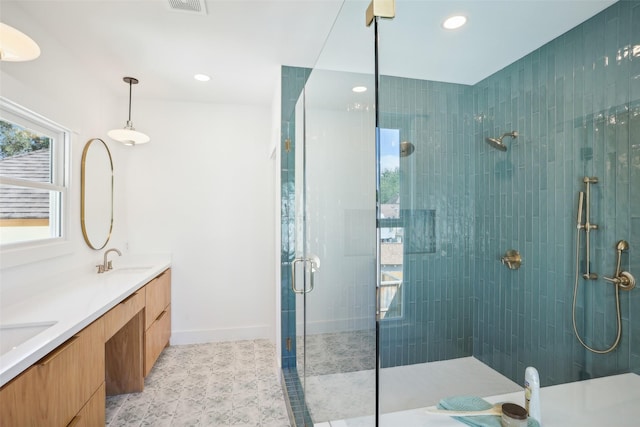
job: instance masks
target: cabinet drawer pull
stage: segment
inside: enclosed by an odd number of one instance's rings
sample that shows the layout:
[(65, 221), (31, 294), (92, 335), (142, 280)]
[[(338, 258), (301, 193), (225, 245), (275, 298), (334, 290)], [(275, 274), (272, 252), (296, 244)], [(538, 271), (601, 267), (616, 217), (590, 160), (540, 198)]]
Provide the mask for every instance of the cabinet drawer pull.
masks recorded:
[(65, 343), (60, 346), (51, 353), (37, 363), (37, 366), (44, 367), (50, 363), (54, 359), (71, 346), (80, 336), (76, 335), (71, 338)]
[(67, 427), (73, 427), (77, 425), (80, 421), (81, 416), (75, 416), (67, 425)]
[(137, 291), (136, 293), (135, 293), (124, 299), (124, 300), (119, 303), (120, 305), (124, 305), (126, 304), (132, 299), (138, 295)]
[(166, 310), (162, 312), (158, 315), (158, 316), (155, 321), (159, 321), (160, 319), (166, 315), (167, 311)]

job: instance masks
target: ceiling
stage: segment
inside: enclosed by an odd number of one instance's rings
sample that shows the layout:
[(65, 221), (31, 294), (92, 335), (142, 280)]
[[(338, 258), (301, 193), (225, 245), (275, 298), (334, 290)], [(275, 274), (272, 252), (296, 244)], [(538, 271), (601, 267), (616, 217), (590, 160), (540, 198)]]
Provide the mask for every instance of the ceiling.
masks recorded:
[[(171, 10), (168, 0), (0, 0), (2, 22), (19, 27), (14, 14), (27, 18), (48, 36), (37, 41), (45, 55), (56, 46), (63, 46), (69, 54), (86, 64), (100, 81), (127, 96), (128, 92), (122, 80), (125, 75), (136, 77), (141, 81), (135, 89), (135, 96), (151, 99), (211, 103), (271, 105), (279, 81), (280, 65), (313, 67), (324, 44), (324, 51), (318, 64), (322, 68), (372, 74), (373, 68), (373, 29), (364, 25), (367, 1), (347, 0), (343, 7), (341, 0), (205, 0), (206, 14)], [(379, 24), (381, 73), (407, 77), (472, 84), (502, 68), (604, 9), (615, 1), (587, 0), (510, 0), (506, 1), (484, 0), (466, 1), (396, 0), (396, 19), (383, 21)], [(468, 24), (456, 32), (447, 32), (440, 27), (442, 19), (454, 13), (462, 13), (469, 17)], [(204, 84), (193, 79), (194, 73), (205, 73), (213, 78)]]

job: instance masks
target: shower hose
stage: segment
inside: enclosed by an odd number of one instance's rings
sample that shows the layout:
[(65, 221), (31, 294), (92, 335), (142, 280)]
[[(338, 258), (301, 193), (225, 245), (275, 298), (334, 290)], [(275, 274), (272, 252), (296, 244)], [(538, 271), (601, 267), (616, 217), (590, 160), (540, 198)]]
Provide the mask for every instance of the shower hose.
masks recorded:
[(615, 341), (608, 349), (600, 350), (595, 349), (589, 346), (583, 341), (578, 332), (576, 324), (576, 304), (579, 280), (579, 259), (580, 237), (580, 230), (578, 230), (576, 240), (576, 268), (574, 290), (573, 295), (572, 314), (573, 328), (577, 338), (584, 348), (596, 354), (605, 354), (614, 350), (617, 346), (621, 337), (621, 317), (619, 293), (619, 285), (615, 282), (616, 312), (617, 310), (617, 335)]

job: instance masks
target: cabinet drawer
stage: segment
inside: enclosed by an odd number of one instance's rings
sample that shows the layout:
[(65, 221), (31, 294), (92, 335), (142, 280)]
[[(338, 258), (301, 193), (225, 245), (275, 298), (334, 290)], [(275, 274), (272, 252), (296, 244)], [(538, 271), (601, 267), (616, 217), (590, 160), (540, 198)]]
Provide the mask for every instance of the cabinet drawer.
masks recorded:
[(66, 426), (80, 410), (104, 381), (104, 331), (102, 319), (98, 320), (54, 350), (0, 390), (0, 410), (3, 427), (14, 426)]
[(140, 311), (144, 308), (145, 302), (144, 289), (133, 294), (114, 307), (104, 315), (105, 341), (110, 339), (114, 335)]
[(81, 410), (66, 427), (92, 427), (105, 425), (106, 411), (105, 384), (103, 383)]
[(149, 328), (151, 325), (165, 309), (170, 304), (171, 294), (171, 270), (169, 269), (154, 279), (145, 286), (146, 299), (145, 314), (145, 330)]
[(151, 370), (155, 362), (164, 348), (168, 345), (171, 332), (171, 306), (169, 305), (157, 318), (146, 331), (144, 337), (145, 352), (144, 365), (144, 376), (146, 377)]

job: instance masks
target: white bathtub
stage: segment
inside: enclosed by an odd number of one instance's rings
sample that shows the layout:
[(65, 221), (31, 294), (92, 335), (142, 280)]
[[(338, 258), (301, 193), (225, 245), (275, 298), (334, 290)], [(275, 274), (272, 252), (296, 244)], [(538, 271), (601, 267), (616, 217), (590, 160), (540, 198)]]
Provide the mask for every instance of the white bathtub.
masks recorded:
[[(640, 411), (638, 407), (640, 400), (640, 376), (631, 373), (541, 388), (541, 404), (543, 427), (565, 427), (569, 426), (592, 427), (610, 426), (621, 427), (635, 427), (640, 425)], [(427, 414), (424, 408), (415, 409), (383, 414), (380, 421), (380, 427), (424, 427), (460, 427), (465, 425), (452, 418), (438, 415)], [(373, 425), (371, 418), (362, 417), (316, 424), (316, 427), (356, 427)], [(488, 402), (493, 403), (508, 401), (523, 404), (524, 396), (522, 391), (485, 397)]]
[[(455, 359), (382, 369), (380, 373), (380, 409), (383, 414), (392, 413), (435, 405), (444, 397), (463, 395), (481, 396), (503, 394), (522, 390), (522, 386), (512, 381), (473, 357)], [(331, 421), (335, 425), (333, 420), (352, 419), (365, 415), (373, 414), (375, 410), (375, 374), (373, 370), (321, 375), (307, 378), (308, 391), (307, 404), (315, 424)]]

